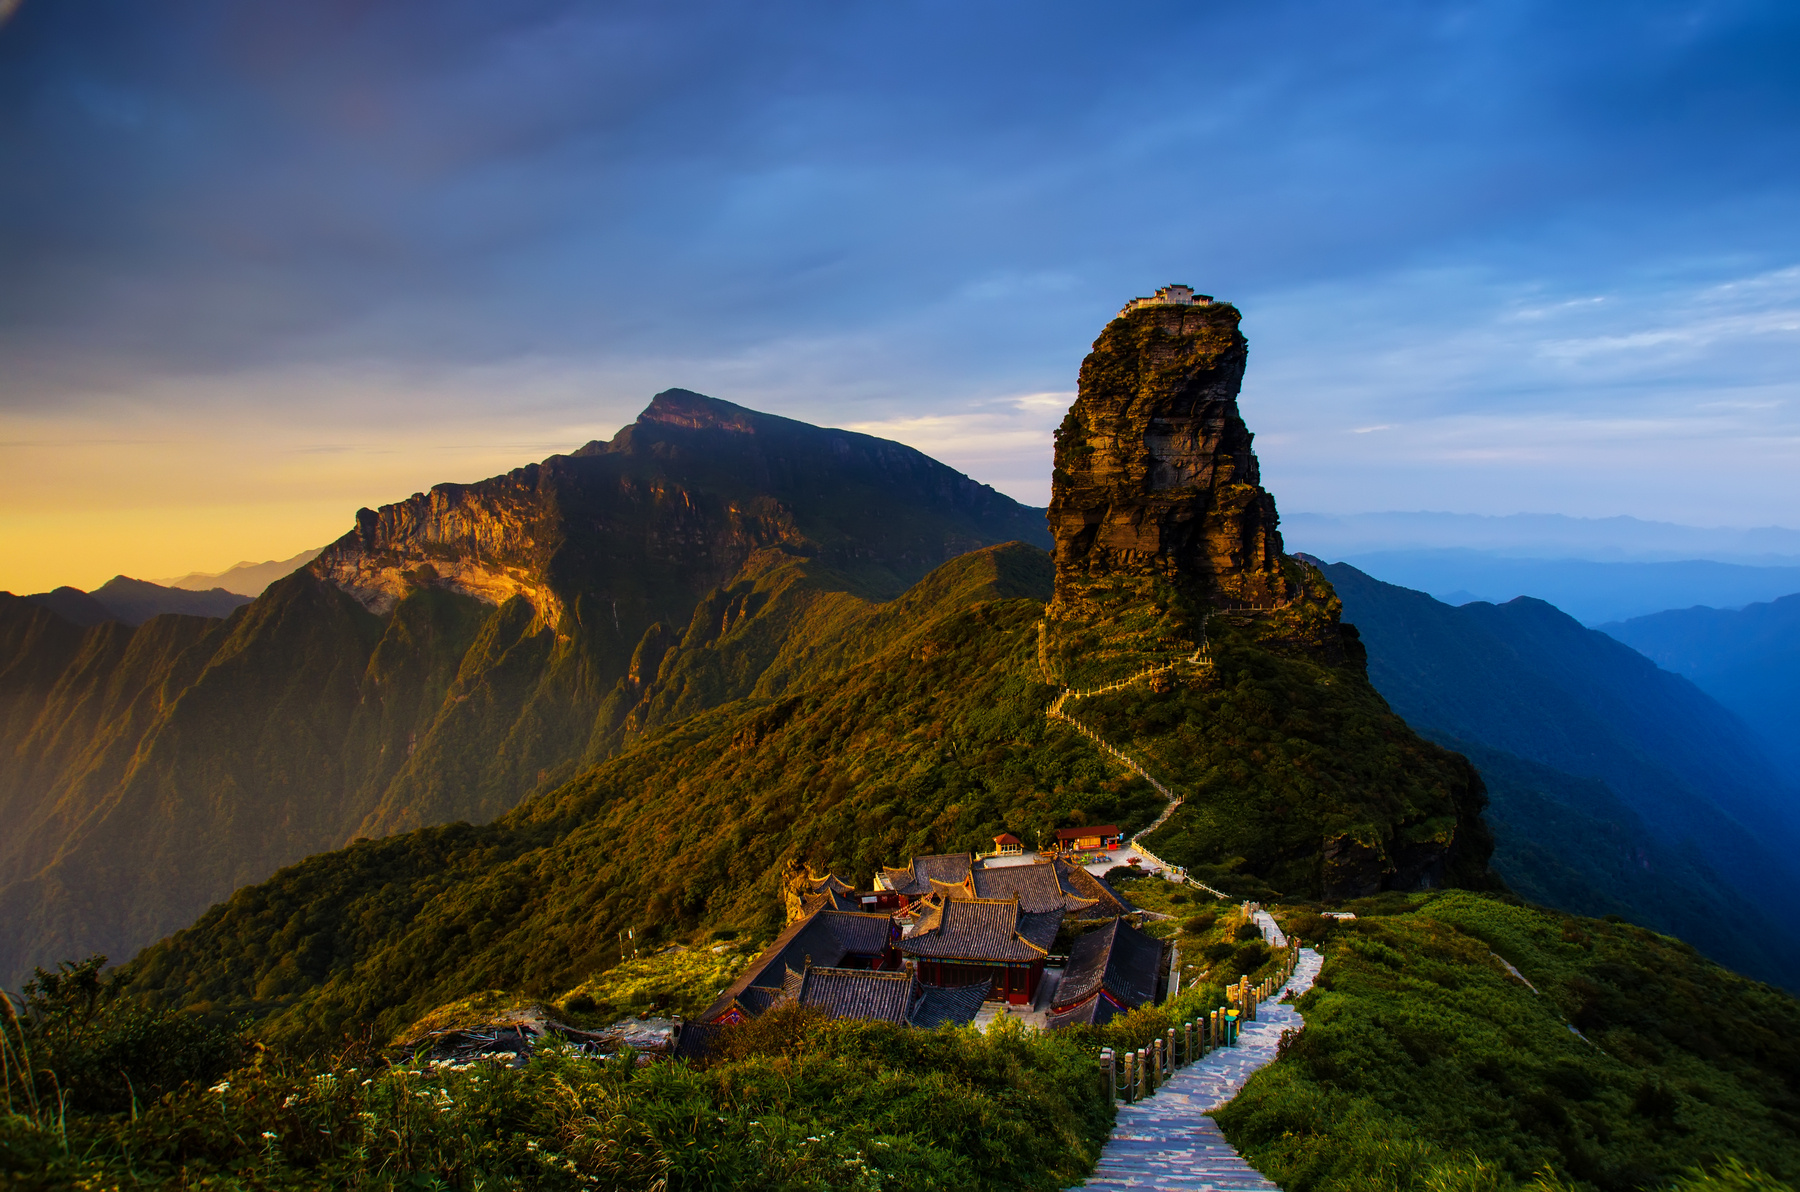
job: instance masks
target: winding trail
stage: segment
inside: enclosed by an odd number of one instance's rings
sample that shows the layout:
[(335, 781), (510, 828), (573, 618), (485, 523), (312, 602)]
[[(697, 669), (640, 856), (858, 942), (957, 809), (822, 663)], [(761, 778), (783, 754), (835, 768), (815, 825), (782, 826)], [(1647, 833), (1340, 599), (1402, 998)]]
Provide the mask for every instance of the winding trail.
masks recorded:
[[(1282, 1032), (1305, 1027), (1297, 1011), (1272, 999), (1257, 1008), (1257, 1021), (1243, 1025), (1238, 1045), (1214, 1050), (1168, 1079), (1151, 1097), (1137, 1103), (1119, 1105), (1113, 1130), (1092, 1176), (1079, 1187), (1086, 1192), (1119, 1192), (1148, 1189), (1185, 1190), (1192, 1192), (1279, 1192), (1279, 1187), (1252, 1168), (1229, 1144), (1210, 1115), (1237, 1095), (1251, 1074), (1275, 1059)], [(1323, 963), (1320, 954), (1303, 947), (1294, 972), (1282, 992), (1300, 995), (1311, 987)], [(1267, 939), (1276, 946), (1285, 946), (1286, 940), (1267, 912), (1259, 911), (1256, 917)]]
[[(1122, 766), (1150, 784), (1166, 801), (1162, 811), (1149, 825), (1133, 834), (1128, 843), (1134, 843), (1162, 826), (1180, 805), (1183, 799), (1151, 775), (1145, 767), (1128, 753), (1107, 741), (1095, 730), (1066, 711), (1064, 706), (1070, 701), (1092, 697), (1129, 687), (1160, 674), (1173, 672), (1179, 663), (1169, 662), (1145, 668), (1123, 679), (1087, 690), (1064, 687), (1046, 711), (1047, 718), (1067, 724), (1083, 735)], [(1049, 665), (1047, 638), (1047, 620), (1038, 622), (1038, 663), (1040, 675), (1048, 685), (1058, 685)], [(1210, 611), (1200, 624), (1200, 641), (1194, 653), (1184, 661), (1190, 665), (1201, 665), (1209, 656), (1206, 623), (1212, 615)]]

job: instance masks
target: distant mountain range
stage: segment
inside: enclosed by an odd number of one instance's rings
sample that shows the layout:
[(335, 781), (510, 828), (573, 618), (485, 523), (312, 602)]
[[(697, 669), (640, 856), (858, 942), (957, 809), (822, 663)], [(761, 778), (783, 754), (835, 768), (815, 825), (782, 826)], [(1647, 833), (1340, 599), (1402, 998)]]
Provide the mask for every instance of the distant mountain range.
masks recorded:
[(1769, 602), (1752, 604), (1737, 610), (1698, 607), (1674, 609), (1603, 626), (1599, 629), (1650, 658), (1665, 669), (1683, 675), (1736, 714), (1755, 731), (1792, 780), (1800, 771), (1800, 594)]
[(1763, 566), (1800, 566), (1800, 530), (1776, 526), (1756, 528), (1699, 527), (1625, 517), (1583, 518), (1553, 514), (1477, 515), (1428, 512), (1394, 512), (1335, 514), (1300, 512), (1283, 515), (1283, 532), (1289, 549), (1334, 559), (1396, 551), (1469, 550), (1509, 557), (1536, 559), (1581, 559), (1599, 562), (1670, 562), (1700, 559)]
[[(1521, 893), (1583, 914), (1617, 913), (1688, 939), (1718, 959), (1763, 978), (1800, 986), (1793, 919), (1800, 908), (1800, 809), (1791, 777), (1779, 770), (1744, 723), (1690, 682), (1537, 599), (1453, 607), (1340, 563), (1324, 567), (1368, 651), (1370, 678), (1395, 710), (1423, 733), (1472, 757), (1488, 784), (1497, 843), (1494, 866)], [(1789, 942), (1771, 950), (1769, 937)]]
[(1320, 556), (1347, 563), (1383, 581), (1432, 594), (1450, 605), (1479, 601), (1501, 604), (1521, 595), (1549, 602), (1587, 626), (1620, 621), (1665, 610), (1701, 605), (1728, 609), (1800, 592), (1800, 565), (1759, 566), (1710, 560), (1605, 562), (1567, 558), (1524, 558), (1467, 549), (1426, 549)]
[(259, 563), (244, 561), (220, 573), (192, 573), (179, 577), (154, 581), (165, 587), (193, 590), (207, 590), (215, 588), (251, 597), (259, 595), (273, 582), (290, 574), (316, 557), (323, 548), (313, 548), (283, 560), (272, 560)]
[(68, 586), (24, 597), (27, 601), (52, 611), (73, 624), (86, 627), (112, 620), (135, 626), (164, 613), (208, 617), (223, 617), (250, 601), (251, 597), (221, 588), (185, 590), (129, 578), (120, 575), (90, 593)]

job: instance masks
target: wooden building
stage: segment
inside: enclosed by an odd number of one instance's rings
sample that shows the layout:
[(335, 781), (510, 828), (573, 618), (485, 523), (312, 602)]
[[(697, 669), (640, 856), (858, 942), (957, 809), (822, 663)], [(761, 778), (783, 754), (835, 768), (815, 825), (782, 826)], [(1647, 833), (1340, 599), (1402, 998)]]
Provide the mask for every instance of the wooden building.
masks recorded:
[(700, 1021), (711, 1023), (736, 1022), (756, 1016), (782, 1000), (790, 973), (803, 973), (813, 966), (858, 970), (897, 971), (902, 964), (896, 945), (900, 929), (891, 916), (820, 908), (790, 925), (701, 1016)]
[(946, 987), (986, 984), (990, 997), (1027, 1005), (1035, 999), (1047, 956), (1064, 916), (1061, 906), (1035, 913), (1022, 910), (1017, 897), (1003, 900), (951, 896), (941, 892), (925, 898), (903, 924), (897, 947), (926, 987)]
[(1164, 942), (1135, 928), (1123, 918), (1114, 918), (1105, 926), (1089, 931), (1075, 942), (1061, 980), (1054, 993), (1049, 1020), (1051, 1030), (1074, 1025), (1102, 1025), (1114, 1016), (1156, 1001), (1164, 954)]
[(1062, 828), (1055, 831), (1057, 853), (1105, 851), (1119, 848), (1122, 844), (1122, 834), (1117, 825), (1104, 825)]

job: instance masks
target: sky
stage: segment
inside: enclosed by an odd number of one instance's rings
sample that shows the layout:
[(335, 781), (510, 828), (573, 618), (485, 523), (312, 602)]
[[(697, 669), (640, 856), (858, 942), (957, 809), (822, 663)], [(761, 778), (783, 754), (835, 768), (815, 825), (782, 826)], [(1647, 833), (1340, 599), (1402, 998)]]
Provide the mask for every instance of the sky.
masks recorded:
[(1620, 514), (1697, 525), (1800, 525), (1800, 10), (1790, 3), (1140, 3), (474, 3), (467, 0), (0, 0), (0, 589), (91, 588), (118, 572), (152, 579), (294, 554), (345, 533), (354, 513), (445, 481), (472, 481), (615, 432), (659, 390), (677, 385), (775, 413), (900, 438), (1034, 505), (1047, 501), (1050, 445), (1087, 347), (1125, 300), (1177, 281), (1238, 304), (1252, 352), (1241, 403), (1276, 500), (1288, 511)]

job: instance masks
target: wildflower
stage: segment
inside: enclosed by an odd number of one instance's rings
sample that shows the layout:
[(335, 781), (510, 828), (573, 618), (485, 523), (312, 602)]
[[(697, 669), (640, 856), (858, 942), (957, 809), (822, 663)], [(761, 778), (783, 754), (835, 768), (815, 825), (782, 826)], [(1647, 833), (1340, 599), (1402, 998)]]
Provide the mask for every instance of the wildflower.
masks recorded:
[(208, 1092), (216, 1094), (221, 1094), (230, 1089), (231, 1086), (229, 1081), (223, 1081), (207, 1090)]

